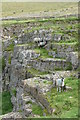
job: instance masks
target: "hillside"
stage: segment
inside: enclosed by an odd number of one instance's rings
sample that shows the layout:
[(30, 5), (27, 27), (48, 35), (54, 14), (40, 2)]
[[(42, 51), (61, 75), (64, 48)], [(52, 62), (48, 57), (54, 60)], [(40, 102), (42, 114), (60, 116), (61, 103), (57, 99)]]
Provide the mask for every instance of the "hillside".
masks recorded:
[[(79, 118), (78, 111), (78, 86), (80, 77), (79, 73), (78, 48), (79, 44), (78, 37), (78, 30), (80, 25), (78, 21), (79, 21), (77, 14), (74, 13), (78, 11), (70, 13), (70, 9), (71, 10), (76, 8), (70, 6), (77, 6), (73, 3), (71, 4), (67, 3), (61, 4), (63, 3), (56, 3), (53, 5), (50, 3), (46, 3), (44, 8), (42, 3), (36, 3), (33, 8), (34, 3), (23, 4), (21, 3), (8, 3), (7, 5), (3, 3), (3, 17), (6, 16), (10, 17), (12, 16), (16, 19), (7, 20), (7, 19), (2, 21), (2, 36), (1, 34), (2, 42), (2, 54), (1, 58), (2, 62), (2, 92), (0, 93), (0, 97), (2, 93), (2, 113), (0, 118), (15, 118), (13, 119), (22, 118), (20, 119), (26, 118), (35, 120), (35, 118), (49, 118), (47, 119), (54, 118)], [(59, 86), (57, 81), (64, 77), (64, 87)], [(49, 11), (53, 13), (54, 9), (57, 12), (55, 17), (44, 15), (49, 13)], [(40, 12), (42, 9), (42, 16), (38, 16), (34, 17), (37, 13), (41, 14)], [(34, 10), (34, 12), (30, 14), (29, 19), (27, 15)], [(68, 15), (66, 15), (66, 10), (69, 10)], [(64, 11), (62, 9), (65, 9), (64, 14), (60, 14)], [(22, 17), (25, 16), (25, 19), (21, 19), (21, 15)], [(23, 12), (21, 14), (20, 12), (23, 8)], [(13, 14), (15, 8), (15, 14)], [(68, 6), (70, 8), (65, 8)], [(32, 9), (27, 9), (30, 7)], [(59, 7), (56, 6), (59, 5)], [(1, 108), (1, 102), (0, 105)]]
[(34, 3), (30, 2), (32, 3), (24, 2), (20, 3), (22, 2), (9, 2), (11, 3), (7, 2), (8, 3), (4, 2), (2, 4), (2, 16), (5, 17), (20, 17), (18, 18), (23, 17), (21, 18), (26, 17), (24, 18), (28, 17), (32, 17), (39, 16), (37, 17), (44, 16), (56, 16), (56, 15), (58, 16), (66, 14), (77, 14), (78, 10), (78, 3), (67, 3), (69, 2), (65, 3), (67, 2), (61, 3), (57, 3), (59, 2), (55, 3), (56, 2), (51, 3), (43, 3), (45, 2), (41, 3)]

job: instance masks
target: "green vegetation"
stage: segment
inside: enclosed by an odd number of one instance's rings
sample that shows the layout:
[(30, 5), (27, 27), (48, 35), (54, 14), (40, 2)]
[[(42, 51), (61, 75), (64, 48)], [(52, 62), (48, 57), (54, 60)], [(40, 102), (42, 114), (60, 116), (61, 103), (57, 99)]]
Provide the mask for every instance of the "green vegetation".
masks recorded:
[(20, 47), (21, 46), (28, 46), (28, 44), (19, 44), (15, 45)]
[(11, 55), (9, 55), (8, 62), (10, 65), (11, 63)]
[(12, 111), (13, 108), (11, 107), (13, 107), (11, 101), (11, 96), (9, 92), (7, 91), (3, 92), (2, 93), (2, 114), (6, 114)]
[(2, 93), (0, 91), (0, 115), (2, 115)]
[(43, 112), (41, 106), (38, 105), (33, 103), (32, 106), (32, 113), (38, 115), (43, 116)]
[(67, 62), (66, 70), (72, 70), (72, 63), (71, 62)]
[[(49, 11), (56, 12), (60, 10), (64, 11), (60, 14), (64, 14), (62, 13), (66, 11), (64, 10), (64, 9), (72, 7), (72, 9), (67, 10), (68, 13), (74, 13), (75, 12), (75, 8), (77, 12), (77, 7), (76, 9), (77, 5), (77, 1), (76, 3), (69, 3), (67, 2), (66, 4), (66, 2), (62, 4), (60, 1), (60, 3), (58, 2), (59, 3), (54, 2), (56, 3), (44, 2), (40, 2), (42, 3), (36, 2), (37, 3), (33, 2), (6, 2), (8, 3), (4, 2), (2, 4), (2, 10), (3, 8), (2, 12), (2, 16), (6, 16), (4, 17), (9, 16), (15, 16), (13, 17), (19, 16), (17, 17), (23, 16), (23, 17), (27, 14), (25, 13), (29, 13), (30, 15), (30, 13), (43, 12), (44, 10), (44, 14), (45, 13)], [(6, 0), (2, 0), (4, 1)]]
[(46, 84), (51, 84), (52, 86), (52, 81), (44, 80), (43, 83)]
[(50, 104), (54, 109), (55, 107), (55, 112), (53, 113), (53, 117), (55, 114), (55, 117), (66, 118), (77, 118), (78, 116), (78, 79), (77, 79), (73, 77), (69, 77), (71, 78), (66, 78), (65, 80), (65, 84), (70, 87), (72, 87), (72, 90), (69, 90), (65, 92), (66, 91), (60, 92), (62, 93), (57, 92), (57, 88), (52, 88), (51, 91), (50, 90), (47, 94), (47, 98), (50, 103)]
[(22, 24), (26, 23), (24, 24), (31, 22), (36, 22), (36, 20), (34, 19), (30, 19), (32, 20), (8, 20), (2, 21), (2, 25), (6, 25), (5, 26), (7, 25), (16, 24)]
[(29, 69), (28, 67), (27, 71), (31, 73), (33, 75), (38, 76), (48, 74), (50, 72), (45, 72), (47, 71), (43, 72), (42, 72), (36, 69), (32, 68)]
[(58, 43), (54, 42), (54, 44), (61, 45), (76, 45), (78, 43), (76, 42), (71, 42), (65, 41), (67, 42), (63, 41), (65, 42), (60, 41), (62, 42), (56, 42)]
[[(69, 40), (61, 40), (61, 41), (57, 42), (58, 43), (60, 44), (62, 43), (62, 44), (68, 44), (68, 45), (71, 45), (71, 44), (77, 44), (78, 41), (78, 39), (75, 38), (75, 39), (69, 39)], [(55, 43), (56, 43), (56, 42)]]
[(7, 51), (13, 51), (14, 49), (14, 44), (12, 43), (4, 50)]
[(2, 71), (2, 58), (0, 58), (0, 74)]
[(27, 101), (26, 104), (32, 104), (32, 101)]
[(16, 94), (17, 92), (15, 88), (12, 88), (12, 93), (16, 98)]
[(54, 71), (59, 71), (63, 70), (63, 67), (54, 67)]
[(4, 70), (6, 64), (5, 61), (4, 57), (2, 57), (2, 70)]
[[(74, 20), (78, 21), (78, 18), (74, 17), (71, 17), (69, 18), (64, 19), (66, 18), (50, 18), (46, 19), (45, 17), (45, 19), (39, 18), (41, 19), (34, 18), (36, 19), (32, 18), (34, 19), (28, 19), (24, 20), (26, 19), (18, 20), (6, 20), (2, 21), (2, 25), (5, 26), (13, 24), (24, 24), (26, 27), (26, 23), (37, 23), (40, 25), (32, 27), (32, 29), (27, 32), (32, 32), (32, 31), (42, 29), (43, 28), (44, 29), (53, 28), (51, 29), (55, 30), (56, 35), (58, 33), (62, 34), (67, 33), (67, 34), (70, 33), (70, 27), (72, 26), (71, 24), (70, 26), (70, 21), (76, 21)], [(75, 27), (76, 30), (77, 28), (76, 32), (71, 32), (74, 34), (78, 34), (78, 28), (77, 30), (78, 22)], [(66, 27), (65, 31), (61, 29), (61, 28), (64, 23), (65, 28)], [(57, 23), (58, 21), (59, 23), (60, 24)], [(51, 24), (46, 24), (49, 23)], [(26, 32), (28, 31), (24, 31)], [(74, 26), (74, 23), (73, 25)]]
[[(78, 31), (77, 33), (78, 27), (79, 27), (77, 22), (78, 20), (78, 18), (74, 17), (64, 18), (66, 17), (60, 18), (46, 18), (48, 19), (38, 18), (40, 19), (35, 18), (29, 19), (31, 18), (25, 19), (26, 15), (26, 13), (30, 14), (31, 13), (36, 15), (36, 12), (44, 15), (48, 12), (52, 13), (50, 16), (52, 16), (53, 12), (59, 11), (59, 9), (61, 13), (62, 14), (58, 13), (63, 16), (66, 11), (65, 9), (69, 7), (68, 13), (69, 12), (70, 14), (76, 11), (76, 10), (73, 9), (76, 8), (77, 8), (77, 3), (34, 3), (3, 3), (2, 8), (3, 6), (2, 16), (8, 17), (7, 16), (19, 17), (21, 16), (25, 18), (22, 18), (14, 20), (3, 20), (2, 23), (3, 26), (11, 25), (13, 24), (18, 25), (18, 24), (22, 26), (21, 28), (24, 29), (24, 33), (29, 33), (43, 29), (53, 29), (52, 36), (55, 34), (61, 35), (67, 38), (58, 42), (54, 42), (53, 37), (50, 44), (53, 45), (54, 43), (54, 47), (53, 49), (51, 45), (50, 51), (51, 49), (57, 53), (58, 44), (60, 47), (64, 47), (64, 49), (66, 49), (70, 46), (72, 49), (73, 47), (73, 51), (78, 51), (78, 45), (79, 47), (78, 38)], [(74, 118), (78, 117), (78, 79), (74, 78), (75, 77), (65, 78), (65, 84), (68, 86), (72, 87), (72, 90), (61, 92), (62, 93), (57, 92), (56, 88), (52, 88), (48, 93), (47, 91), (47, 99), (49, 102), (51, 107), (55, 110), (52, 116), (57, 118)], [(13, 107), (11, 103), (11, 96), (9, 92), (3, 92), (2, 95), (3, 100), (2, 105), (2, 114), (4, 114), (12, 111), (12, 107)], [(38, 105), (34, 103), (31, 102), (33, 101), (27, 101), (26, 104), (31, 104), (32, 106), (32, 110), (33, 114), (39, 115), (42, 117), (46, 118), (51, 117), (48, 113), (46, 109), (42, 110), (41, 106)], [(53, 56), (49, 56), (49, 51), (44, 48), (43, 48), (38, 47), (33, 50), (37, 53), (40, 53), (40, 57), (39, 57), (35, 60), (39, 61), (39, 59), (53, 58)], [(33, 68), (28, 68), (27, 67), (26, 72), (28, 72), (34, 76), (38, 76), (47, 74), (50, 72), (43, 72)], [(67, 64), (64, 70), (62, 66), (60, 67), (55, 66), (55, 71), (68, 70), (72, 70), (72, 64), (69, 62), (67, 62)], [(14, 44), (12, 40), (11, 43), (4, 51), (11, 52), (14, 50)], [(19, 44), (16, 46), (33, 46), (34, 42), (30, 42), (26, 44)], [(4, 70), (6, 64), (5, 63), (5, 59), (6, 58), (2, 57), (2, 69)], [(12, 88), (12, 93), (16, 98), (16, 94), (17, 92), (15, 88)], [(52, 82), (50, 81), (45, 80), (44, 79), (43, 84), (51, 84), (52, 86)], [(9, 56), (8, 61), (9, 64), (11, 64), (11, 56)], [(56, 61), (60, 59), (61, 60), (65, 60), (65, 58), (57, 58), (59, 57), (55, 58)], [(39, 84), (39, 80), (35, 80), (35, 84)], [(46, 116), (43, 116), (43, 110), (45, 114), (46, 112)], [(19, 37), (14, 35), (13, 37), (16, 38), (14, 37), (18, 38)], [(26, 29), (27, 27), (31, 27), (28, 30)], [(29, 24), (30, 23), (31, 23), (30, 26), (28, 26)], [(68, 38), (65, 36), (68, 35)], [(21, 110), (18, 112), (22, 112)], [(69, 8), (71, 7), (73, 7), (73, 8)], [(79, 67), (78, 70), (80, 69)]]
[(40, 58), (45, 58), (43, 59), (48, 58), (53, 58), (53, 56), (49, 56), (48, 53), (48, 51), (44, 48), (38, 48), (34, 49), (36, 53), (40, 53)]

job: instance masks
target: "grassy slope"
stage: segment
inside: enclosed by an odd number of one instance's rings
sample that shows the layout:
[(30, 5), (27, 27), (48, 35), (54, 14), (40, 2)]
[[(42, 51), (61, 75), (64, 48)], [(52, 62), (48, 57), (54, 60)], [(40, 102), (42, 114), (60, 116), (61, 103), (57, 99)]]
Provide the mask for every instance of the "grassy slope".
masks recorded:
[[(19, 2), (6, 2), (8, 3), (4, 2), (2, 5), (2, 16), (6, 16), (4, 17), (9, 16), (21, 16), (27, 13), (31, 13), (29, 12), (35, 13), (33, 12), (47, 11), (45, 12), (51, 11), (55, 12), (59, 10), (63, 10), (61, 12), (66, 12), (64, 13), (68, 12), (66, 13), (71, 12), (72, 12), (72, 13), (76, 11), (77, 11), (77, 3), (67, 3), (69, 2), (65, 3), (67, 2), (63, 3), (46, 3), (48, 2), (44, 3), (34, 3), (30, 2), (32, 3), (22, 2), (23, 3)], [(68, 10), (64, 10), (66, 8), (71, 8)], [(12, 13), (15, 11), (15, 14)], [(23, 13), (22, 11), (23, 9)]]
[(60, 93), (58, 92), (57, 91), (54, 87), (50, 92), (48, 92), (47, 96), (50, 103), (53, 108), (56, 108), (56, 110), (53, 115), (53, 116), (57, 117), (66, 118), (77, 118), (78, 116), (78, 79), (70, 77), (71, 78), (66, 78), (65, 81), (66, 85), (72, 87), (72, 90)]

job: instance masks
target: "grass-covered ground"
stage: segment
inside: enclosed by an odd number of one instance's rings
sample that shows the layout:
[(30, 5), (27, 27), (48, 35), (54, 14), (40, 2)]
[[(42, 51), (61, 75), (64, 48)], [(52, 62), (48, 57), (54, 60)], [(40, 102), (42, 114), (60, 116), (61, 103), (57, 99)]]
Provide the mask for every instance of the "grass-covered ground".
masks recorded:
[(40, 106), (36, 104), (32, 104), (32, 113), (38, 115), (43, 116), (43, 112), (41, 106)]
[[(52, 2), (54, 3), (44, 2), (40, 3), (42, 2), (38, 3), (40, 2), (29, 2), (31, 3), (27, 2), (3, 2), (2, 5), (2, 16), (6, 16), (5, 17), (9, 16), (13, 16), (16, 17), (14, 16), (21, 17), (25, 15), (27, 14), (25, 13), (30, 13), (28, 14), (38, 12), (41, 14), (43, 14), (40, 12), (45, 12), (43, 13), (45, 16), (46, 12), (53, 12), (51, 13), (61, 11), (61, 14), (66, 13), (73, 13), (77, 12), (78, 6), (77, 8), (77, 3), (72, 2), (74, 3), (70, 3), (66, 2), (68, 3), (64, 2), (63, 3), (61, 2), (54, 2), (56, 3)], [(58, 14), (60, 14), (59, 12)]]
[(9, 92), (5, 91), (6, 92), (2, 92), (2, 115), (5, 114), (10, 113), (8, 112), (12, 112), (13, 107), (11, 101), (11, 96)]
[(53, 58), (53, 56), (49, 56), (48, 53), (48, 51), (44, 48), (38, 48), (34, 49), (35, 51), (35, 52), (40, 54), (40, 58)]
[[(39, 105), (30, 103), (31, 104), (32, 104), (32, 110), (33, 114), (39, 115), (41, 118), (49, 118), (47, 119), (52, 118), (78, 118), (78, 79), (73, 77), (70, 77), (65, 79), (65, 84), (73, 89), (71, 90), (69, 90), (61, 92), (57, 92), (57, 88), (53, 88), (48, 92), (47, 93), (47, 98), (50, 104), (50, 105), (54, 110), (53, 114), (52, 115), (48, 114), (47, 110), (46, 109), (42, 110), (42, 109)], [(43, 113), (46, 113), (46, 116), (43, 116)]]
[(51, 107), (55, 109), (55, 112), (53, 113), (53, 117), (68, 118), (77, 118), (78, 116), (78, 80), (77, 78), (69, 77), (70, 78), (66, 78), (65, 81), (66, 85), (72, 88), (72, 90), (65, 91), (60, 93), (61, 92), (57, 92), (57, 88), (52, 88), (51, 91), (50, 90), (47, 94), (47, 98), (50, 103), (51, 106), (53, 106)]

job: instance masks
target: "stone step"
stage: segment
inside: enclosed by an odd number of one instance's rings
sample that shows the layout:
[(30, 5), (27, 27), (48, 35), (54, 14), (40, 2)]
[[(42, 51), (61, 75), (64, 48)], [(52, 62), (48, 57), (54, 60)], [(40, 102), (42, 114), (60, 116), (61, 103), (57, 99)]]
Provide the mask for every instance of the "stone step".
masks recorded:
[(56, 51), (57, 52), (72, 52), (78, 50), (76, 46), (77, 42), (73, 42), (75, 43), (54, 43), (48, 44), (44, 47), (48, 50), (50, 50), (51, 49)]
[(45, 59), (31, 60), (26, 63), (29, 65), (30, 65), (35, 69), (42, 71), (53, 71), (57, 69), (64, 70), (70, 65), (70, 62), (68, 62), (64, 59), (59, 59), (51, 58), (47, 58)]

